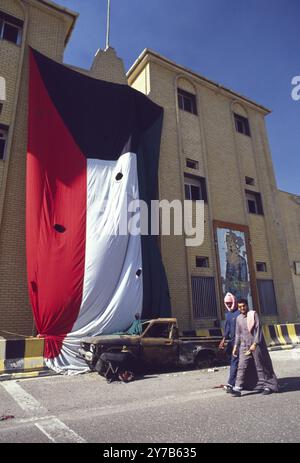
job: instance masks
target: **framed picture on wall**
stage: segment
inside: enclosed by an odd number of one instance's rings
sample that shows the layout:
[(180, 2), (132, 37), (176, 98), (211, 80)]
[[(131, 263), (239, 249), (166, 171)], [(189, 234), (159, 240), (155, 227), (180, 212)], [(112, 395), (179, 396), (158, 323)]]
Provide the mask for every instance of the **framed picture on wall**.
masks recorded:
[(254, 309), (256, 305), (256, 290), (253, 284), (253, 267), (251, 251), (249, 241), (249, 234), (248, 227), (240, 225), (214, 221), (214, 225), (215, 239), (217, 251), (217, 257), (219, 280), (220, 293), (222, 302), (226, 293), (229, 292), (233, 294), (238, 298), (244, 298), (248, 300), (249, 308)]

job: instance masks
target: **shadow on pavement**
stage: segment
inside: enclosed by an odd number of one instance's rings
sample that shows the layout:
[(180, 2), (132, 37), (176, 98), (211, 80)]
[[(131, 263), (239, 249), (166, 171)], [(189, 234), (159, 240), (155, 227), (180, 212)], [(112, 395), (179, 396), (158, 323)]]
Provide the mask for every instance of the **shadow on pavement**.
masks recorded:
[(300, 377), (286, 377), (284, 378), (279, 378), (278, 382), (279, 380), (280, 393), (291, 392), (296, 391), (300, 391)]
[[(296, 391), (300, 391), (300, 377), (286, 377), (284, 378), (280, 378), (278, 379), (279, 387), (279, 393), (283, 393)], [(262, 392), (260, 391), (254, 390), (252, 391), (242, 392), (242, 397), (244, 397), (259, 394)]]

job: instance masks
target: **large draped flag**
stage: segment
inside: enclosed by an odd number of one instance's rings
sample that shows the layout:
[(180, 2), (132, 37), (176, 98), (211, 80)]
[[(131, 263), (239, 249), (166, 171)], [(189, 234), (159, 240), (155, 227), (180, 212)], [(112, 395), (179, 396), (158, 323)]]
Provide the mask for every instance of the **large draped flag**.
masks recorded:
[[(119, 227), (125, 216), (130, 220), (137, 211), (130, 212), (128, 205), (134, 200), (143, 200), (148, 204), (157, 197), (157, 177), (163, 110), (141, 93), (125, 85), (115, 84), (91, 78), (54, 61), (30, 48), (29, 128), (28, 133), (26, 217), (27, 270), (30, 298), (38, 334), (45, 338), (45, 356), (47, 365), (56, 371), (72, 373), (81, 372), (87, 369), (84, 361), (76, 356), (81, 337), (126, 330), (138, 312), (143, 319), (170, 315), (170, 303), (167, 281), (157, 244), (157, 236), (137, 233), (124, 233), (124, 227)], [(149, 231), (151, 228), (151, 215), (149, 211)]]

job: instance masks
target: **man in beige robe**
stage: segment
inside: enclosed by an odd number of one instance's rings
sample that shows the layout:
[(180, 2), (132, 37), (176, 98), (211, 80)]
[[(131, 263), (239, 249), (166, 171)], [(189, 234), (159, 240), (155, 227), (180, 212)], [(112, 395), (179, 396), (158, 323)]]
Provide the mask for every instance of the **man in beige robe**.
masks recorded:
[(255, 390), (260, 390), (265, 396), (274, 392), (278, 392), (278, 381), (273, 369), (272, 363), (263, 335), (261, 326), (258, 315), (255, 311), (249, 309), (247, 299), (240, 299), (238, 302), (238, 307), (240, 314), (237, 318), (236, 325), (235, 345), (233, 349), (233, 356), (239, 352), (239, 362), (236, 382), (231, 394), (237, 397), (241, 396), (241, 392), (244, 382), (246, 373), (252, 357), (253, 358), (258, 379)]

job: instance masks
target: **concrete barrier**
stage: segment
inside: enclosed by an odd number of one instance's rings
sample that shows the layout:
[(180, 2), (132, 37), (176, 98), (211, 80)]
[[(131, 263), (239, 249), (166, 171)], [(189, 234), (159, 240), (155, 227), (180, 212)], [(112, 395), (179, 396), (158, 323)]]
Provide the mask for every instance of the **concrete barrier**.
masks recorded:
[(221, 328), (211, 328), (207, 329), (203, 329), (191, 330), (183, 331), (181, 334), (182, 337), (221, 337), (223, 336), (223, 332)]
[(44, 339), (40, 338), (20, 336), (18, 335), (13, 335), (4, 332), (0, 332), (0, 379), (7, 379), (8, 375), (24, 373), (44, 371), (49, 369), (45, 365), (43, 356), (44, 350)]
[[(289, 349), (300, 343), (300, 323), (292, 323), (288, 324), (263, 325), (263, 331), (267, 346), (272, 350), (281, 349)], [(223, 329), (219, 328), (212, 328), (208, 329), (203, 329), (183, 331), (181, 334), (182, 337), (194, 337), (198, 336), (203, 337), (216, 337), (223, 336)]]
[(272, 350), (279, 349), (286, 349), (291, 348), (300, 343), (300, 323), (292, 323), (288, 324), (284, 324), (264, 325), (263, 330), (264, 336), (267, 344)]

